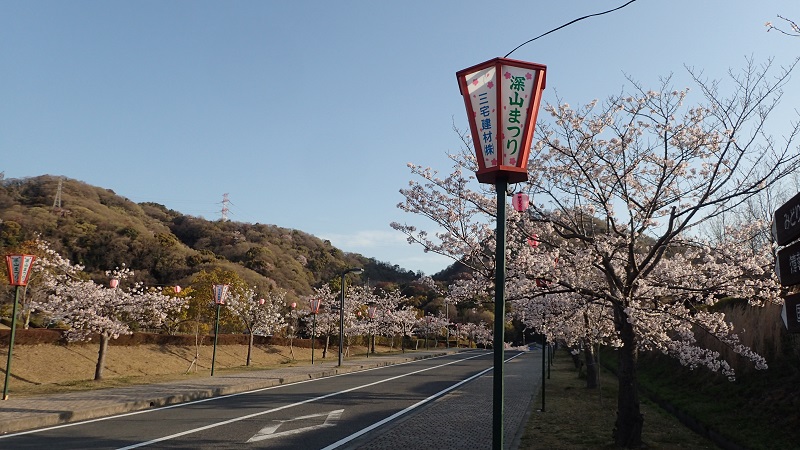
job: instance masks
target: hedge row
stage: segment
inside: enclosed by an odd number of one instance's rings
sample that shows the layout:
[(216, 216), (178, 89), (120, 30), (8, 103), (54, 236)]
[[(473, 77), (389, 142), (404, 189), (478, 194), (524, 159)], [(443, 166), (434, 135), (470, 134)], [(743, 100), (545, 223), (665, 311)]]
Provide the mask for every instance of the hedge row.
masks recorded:
[[(130, 335), (124, 335), (109, 342), (110, 345), (129, 346), (146, 344), (165, 345), (176, 345), (191, 346), (195, 344), (195, 336), (183, 334), (179, 335), (172, 335), (152, 333), (134, 333)], [(50, 329), (18, 329), (15, 334), (15, 345), (60, 344), (67, 344), (63, 331)], [(240, 334), (220, 334), (217, 341), (218, 345), (247, 345), (249, 335)], [(258, 345), (289, 345), (289, 338), (254, 336), (254, 343)], [(0, 330), (0, 348), (7, 348), (10, 337), (10, 330)], [(294, 339), (292, 345), (299, 347), (311, 347), (311, 339)], [(213, 345), (214, 335), (202, 335), (200, 339), (200, 345)], [(325, 345), (319, 339), (315, 346)], [(91, 342), (98, 342), (100, 338), (94, 337)]]

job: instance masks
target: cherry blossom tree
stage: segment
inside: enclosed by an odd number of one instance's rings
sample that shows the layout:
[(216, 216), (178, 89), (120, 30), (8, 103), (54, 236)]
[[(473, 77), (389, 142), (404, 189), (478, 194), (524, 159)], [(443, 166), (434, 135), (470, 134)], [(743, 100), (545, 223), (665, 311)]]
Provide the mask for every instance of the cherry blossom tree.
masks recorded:
[(232, 314), (240, 319), (249, 336), (246, 363), (248, 367), (251, 363), (251, 355), (255, 335), (271, 335), (278, 331), (286, 326), (282, 312), (286, 294), (285, 291), (274, 291), (259, 299), (254, 288), (248, 288), (241, 292), (232, 292), (226, 299), (226, 307)]
[(436, 315), (426, 315), (418, 319), (414, 329), (419, 333), (423, 334), (426, 340), (426, 341), (432, 337), (434, 340), (434, 347), (438, 346), (438, 338), (445, 335), (445, 331), (451, 322), (441, 312)]
[(468, 347), (472, 348), (473, 344), (484, 345), (491, 342), (492, 331), (489, 325), (484, 322), (476, 323), (468, 322), (461, 325), (458, 329), (460, 337), (468, 342)]
[[(771, 250), (753, 240), (768, 224), (756, 221), (734, 228), (726, 228), (717, 242), (702, 239), (700, 229), (710, 220), (736, 208), (800, 168), (800, 154), (796, 149), (797, 122), (790, 123), (786, 136), (778, 141), (768, 134), (769, 121), (794, 66), (776, 70), (769, 61), (759, 67), (750, 60), (742, 72), (730, 72), (727, 83), (706, 81), (699, 72), (689, 71), (701, 95), (696, 106), (686, 107), (688, 91), (672, 89), (670, 78), (664, 79), (657, 90), (648, 90), (632, 80), (630, 92), (577, 108), (561, 103), (544, 107), (550, 118), (540, 118), (539, 140), (531, 151), (528, 182), (518, 187), (535, 199), (527, 212), (509, 211), (507, 290), (517, 310), (528, 310), (527, 325), (571, 343), (580, 338), (617, 345), (619, 392), (614, 437), (617, 446), (640, 447), (643, 418), (639, 410), (636, 364), (639, 350), (656, 350), (672, 356), (688, 367), (704, 366), (734, 378), (733, 370), (717, 349), (699, 347), (696, 334), (708, 335), (753, 363), (756, 368), (767, 368), (764, 359), (742, 344), (723, 314), (707, 309), (723, 296), (747, 297), (753, 305), (779, 300), (780, 290), (773, 272)], [(451, 156), (455, 164), (452, 174), (441, 178), (433, 169), (410, 165), (412, 173), (425, 180), (401, 191), (406, 198), (400, 209), (427, 217), (440, 229), (433, 235), (399, 223), (391, 225), (428, 250), (449, 256), (473, 269), (474, 279), (462, 284), (481, 296), (493, 290), (493, 239), (494, 193), (483, 186), (474, 189), (474, 159), (471, 152)], [(728, 96), (720, 93), (723, 86), (733, 90)]]
[(321, 300), (321, 305), (318, 314), (311, 314), (303, 316), (301, 319), (305, 324), (306, 328), (311, 331), (312, 338), (325, 337), (325, 344), (323, 348), (323, 359), (326, 357), (330, 342), (330, 337), (338, 334), (339, 321), (338, 310), (339, 299), (337, 294), (331, 291), (330, 286), (326, 284), (319, 288), (315, 288), (313, 293), (307, 296), (302, 297), (301, 300), (308, 304), (313, 300)]
[(312, 339), (314, 339), (325, 336), (325, 345), (322, 349), (322, 358), (324, 359), (328, 354), (328, 348), (330, 345), (331, 336), (339, 332), (339, 317), (337, 308), (339, 300), (336, 295), (327, 284), (315, 289), (312, 294), (300, 298), (307, 304), (311, 304), (311, 300), (320, 300), (320, 307), (318, 313), (305, 315), (301, 318), (310, 334)]
[[(35, 302), (31, 307), (70, 326), (65, 335), (69, 341), (89, 341), (95, 335), (99, 335), (100, 345), (94, 379), (98, 380), (102, 379), (106, 353), (109, 340), (114, 339), (123, 334), (131, 334), (134, 326), (159, 326), (168, 314), (185, 307), (186, 300), (165, 295), (156, 289), (149, 289), (139, 283), (133, 283), (127, 287), (119, 286), (107, 287), (90, 280), (84, 280), (75, 277), (77, 270), (63, 259), (41, 264), (43, 267), (52, 263), (62, 266), (65, 270), (59, 273), (45, 272), (45, 277), (50, 293), (44, 301)], [(130, 269), (123, 267), (105, 273), (111, 279), (121, 282), (132, 277), (134, 273)]]

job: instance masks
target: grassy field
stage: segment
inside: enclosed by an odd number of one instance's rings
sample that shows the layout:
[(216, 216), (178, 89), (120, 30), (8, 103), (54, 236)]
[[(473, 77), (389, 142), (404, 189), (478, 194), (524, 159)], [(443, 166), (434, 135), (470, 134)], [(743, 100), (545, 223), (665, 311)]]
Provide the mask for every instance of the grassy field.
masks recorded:
[[(589, 390), (585, 388), (585, 380), (580, 378), (568, 353), (558, 351), (554, 359), (549, 377), (546, 381), (545, 412), (533, 411), (520, 445), (520, 449), (587, 449), (614, 448), (612, 437), (616, 411), (617, 379), (606, 370), (601, 373), (601, 389)], [(682, 425), (675, 417), (643, 398), (641, 408), (644, 417), (643, 439), (647, 449), (715, 449), (716, 445)], [(535, 408), (541, 408), (541, 396), (534, 402)]]
[[(93, 381), (98, 349), (98, 343), (56, 345), (50, 344), (14, 346), (10, 385), (11, 396), (25, 396), (177, 380), (210, 375), (212, 346), (200, 346), (197, 353), (194, 346), (164, 345), (109, 346), (105, 363), (104, 378), (100, 381)], [(215, 370), (220, 372), (265, 369), (297, 365), (310, 365), (311, 349), (298, 347), (259, 345), (253, 347), (251, 366), (246, 366), (247, 345), (221, 345), (216, 349)], [(322, 359), (322, 351), (318, 347), (315, 351), (315, 362), (336, 361), (338, 348), (329, 350), (327, 359)], [(350, 347), (351, 356), (365, 357), (366, 347)], [(5, 377), (6, 348), (1, 348), (0, 358), (3, 362), (0, 372)], [(379, 347), (378, 354), (399, 350)], [(199, 357), (195, 362), (195, 357), (199, 352)]]

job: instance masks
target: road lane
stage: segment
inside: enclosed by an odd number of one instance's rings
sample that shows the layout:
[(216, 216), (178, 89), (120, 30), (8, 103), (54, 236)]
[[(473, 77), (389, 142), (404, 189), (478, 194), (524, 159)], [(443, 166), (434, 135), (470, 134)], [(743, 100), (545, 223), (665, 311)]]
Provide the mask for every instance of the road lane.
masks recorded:
[(275, 387), (237, 395), (222, 397), (66, 426), (55, 427), (24, 434), (10, 435), (0, 438), (0, 448), (82, 448), (216, 448), (322, 448), (354, 434), (490, 367), (492, 363), (491, 352), (474, 351), (414, 362)]

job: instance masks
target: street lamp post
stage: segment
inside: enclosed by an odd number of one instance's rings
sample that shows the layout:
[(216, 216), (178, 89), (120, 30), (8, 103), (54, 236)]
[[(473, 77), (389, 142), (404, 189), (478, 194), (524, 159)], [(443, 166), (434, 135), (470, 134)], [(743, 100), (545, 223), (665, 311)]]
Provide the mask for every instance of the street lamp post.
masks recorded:
[(3, 400), (8, 400), (8, 395), (9, 381), (11, 370), (13, 348), (15, 337), (17, 313), (21, 288), (27, 285), (30, 276), (32, 272), (31, 268), (36, 258), (34, 255), (7, 255), (6, 258), (10, 285), (15, 286), (15, 296), (12, 311), (12, 318), (6, 369), (3, 393)]
[(216, 317), (215, 324), (214, 343), (212, 355), (212, 359), (211, 376), (214, 377), (215, 363), (215, 358), (217, 345), (219, 325), (220, 313), (221, 306), (225, 305), (225, 298), (227, 295), (229, 289), (229, 285), (213, 285), (212, 289), (214, 297), (214, 301), (216, 306)]
[(449, 328), (450, 324), (449, 319), (449, 303), (446, 297), (444, 301), (446, 320), (446, 348), (449, 348)]
[(374, 355), (375, 351), (374, 334), (373, 326), (374, 328), (374, 320), (376, 316), (377, 312), (377, 305), (370, 305), (367, 309), (367, 315), (369, 320), (368, 339), (367, 353), (367, 357), (369, 357), (370, 349), (371, 344), (371, 351)]
[(338, 366), (341, 367), (342, 365), (343, 348), (344, 328), (344, 317), (345, 295), (345, 278), (348, 273), (362, 273), (364, 269), (360, 268), (350, 268), (342, 272), (341, 277), (341, 285), (340, 308), (340, 328), (339, 339), (338, 362)]
[(502, 58), (496, 58), (455, 73), (463, 97), (470, 125), (478, 168), (476, 176), (479, 183), (495, 184), (497, 199), (496, 221), (495, 290), (494, 356), (493, 391), (493, 450), (503, 449), (503, 382), (506, 246), (506, 192), (509, 184), (528, 181), (527, 162), (541, 98), (541, 91), (545, 88), (546, 66), (538, 64)]
[(309, 306), (312, 314), (313, 314), (313, 320), (311, 342), (311, 364), (314, 365), (314, 354), (316, 334), (316, 318), (320, 308), (322, 300), (319, 297), (314, 299), (310, 300)]

